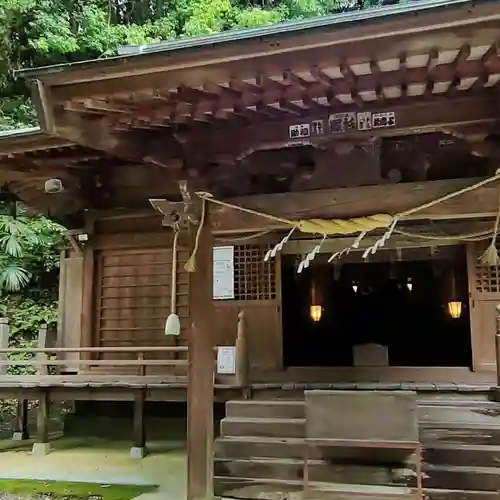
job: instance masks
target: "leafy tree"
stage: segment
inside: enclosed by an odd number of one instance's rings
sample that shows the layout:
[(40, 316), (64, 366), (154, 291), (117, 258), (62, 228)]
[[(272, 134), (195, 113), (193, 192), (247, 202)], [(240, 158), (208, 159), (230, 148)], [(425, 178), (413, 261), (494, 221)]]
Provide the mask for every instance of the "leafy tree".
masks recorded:
[(12, 76), (14, 68), (39, 66), (115, 55), (119, 45), (130, 44), (146, 44), (188, 36), (206, 35), (234, 28), (253, 28), (291, 19), (298, 19), (379, 5), (382, 0), (0, 0), (0, 130), (35, 125), (36, 117), (23, 81), (15, 81)]
[(44, 279), (48, 275), (54, 275), (54, 271), (57, 273), (59, 259), (58, 248), (62, 242), (63, 228), (44, 217), (31, 217), (22, 215), (17, 217), (5, 216), (0, 216), (0, 293), (11, 292), (18, 292), (29, 285), (44, 289), (49, 285), (48, 281), (57, 281)]

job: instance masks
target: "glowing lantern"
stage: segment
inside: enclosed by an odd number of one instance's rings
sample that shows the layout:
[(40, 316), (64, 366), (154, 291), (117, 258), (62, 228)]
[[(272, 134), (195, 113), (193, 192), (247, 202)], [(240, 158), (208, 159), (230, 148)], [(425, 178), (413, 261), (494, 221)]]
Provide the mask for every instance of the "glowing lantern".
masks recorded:
[(462, 313), (462, 302), (458, 301), (451, 301), (447, 303), (448, 312), (451, 318), (456, 319), (460, 318), (460, 317)]
[(323, 310), (322, 306), (318, 305), (311, 305), (309, 309), (309, 311), (310, 317), (313, 322), (319, 322), (321, 319)]

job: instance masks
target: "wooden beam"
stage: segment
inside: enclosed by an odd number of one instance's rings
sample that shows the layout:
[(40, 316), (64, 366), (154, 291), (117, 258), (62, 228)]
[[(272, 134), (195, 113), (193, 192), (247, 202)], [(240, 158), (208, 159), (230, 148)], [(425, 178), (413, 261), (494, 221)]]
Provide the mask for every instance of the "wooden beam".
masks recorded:
[(174, 134), (165, 133), (165, 130), (145, 130), (119, 131), (115, 130), (116, 123), (108, 117), (104, 117), (96, 115), (88, 115), (67, 111), (60, 111), (55, 114), (55, 132), (58, 136), (96, 150), (103, 151), (110, 155), (131, 161), (149, 162), (163, 166), (168, 166), (170, 160), (177, 159), (182, 156), (182, 148)]
[[(287, 219), (332, 218), (351, 218), (383, 213), (395, 214), (431, 201), (477, 182), (480, 179), (456, 179), (450, 180), (407, 183), (309, 191), (278, 194), (246, 196), (225, 200), (229, 203)], [(494, 216), (498, 209), (498, 183), (493, 183), (412, 215), (408, 220), (431, 219), (455, 219)], [(281, 229), (289, 226), (227, 207), (213, 206), (212, 225), (217, 234), (258, 231), (269, 229)]]
[[(442, 96), (433, 96), (422, 99), (414, 98), (383, 105), (379, 104), (364, 105), (363, 112), (393, 112), (395, 116), (395, 126), (362, 131), (355, 130), (344, 133), (337, 133), (328, 131), (328, 115), (336, 111), (355, 112), (360, 110), (354, 105), (331, 110), (327, 108), (314, 110), (302, 118), (283, 113), (281, 120), (260, 121), (251, 125), (229, 123), (218, 126), (193, 127), (183, 135), (182, 145), (173, 135), (164, 130), (156, 131), (149, 130), (146, 134), (139, 131), (116, 132), (112, 121), (108, 118), (90, 117), (68, 112), (59, 114), (56, 120), (56, 129), (58, 134), (88, 147), (104, 151), (115, 156), (136, 161), (148, 161), (168, 168), (172, 160), (194, 151), (207, 161), (217, 155), (224, 154), (239, 160), (255, 151), (305, 144), (320, 146), (326, 142), (336, 139), (352, 139), (367, 140), (371, 138), (425, 133), (462, 125), (496, 122), (500, 113), (500, 101), (496, 92), (484, 91), (483, 92), (452, 99)], [(291, 140), (289, 129), (292, 125), (312, 123), (317, 120), (324, 121), (323, 133), (316, 136)], [(172, 170), (172, 176), (183, 174)]]
[[(188, 452), (188, 500), (204, 500), (213, 497), (213, 415), (214, 393), (214, 363), (212, 329), (213, 324), (212, 257), (213, 241), (208, 209), (207, 214), (199, 237), (196, 261), (196, 271), (190, 274), (190, 311), (191, 329), (188, 342), (189, 348), (188, 388), (187, 396), (188, 416), (187, 448)], [(195, 236), (193, 233), (192, 244), (193, 249)]]

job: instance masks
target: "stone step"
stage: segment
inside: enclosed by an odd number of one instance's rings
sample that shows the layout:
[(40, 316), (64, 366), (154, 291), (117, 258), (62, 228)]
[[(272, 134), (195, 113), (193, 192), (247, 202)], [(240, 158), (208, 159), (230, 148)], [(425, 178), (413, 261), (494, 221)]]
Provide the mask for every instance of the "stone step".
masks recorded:
[(293, 400), (275, 400), (271, 401), (263, 400), (234, 400), (226, 403), (226, 417), (233, 417), (260, 418), (305, 418), (305, 402)]
[(263, 418), (227, 417), (222, 420), (220, 425), (221, 431), (221, 436), (251, 436), (284, 437), (291, 437), (293, 438), (304, 437), (305, 433), (305, 419)]
[(304, 438), (278, 438), (247, 436), (225, 436), (217, 439), (215, 445), (215, 454), (216, 458), (264, 457), (271, 458), (294, 458), (301, 459), (304, 455)]
[(479, 467), (465, 466), (443, 465), (426, 465), (424, 468), (425, 474), (423, 483), (426, 488), (445, 488), (461, 490), (491, 491), (500, 492), (500, 468), (492, 467)]
[(426, 464), (439, 465), (473, 466), (482, 467), (500, 467), (500, 446), (494, 445), (485, 445), (446, 443), (438, 443), (436, 444), (430, 444), (424, 447), (423, 454), (423, 460)]

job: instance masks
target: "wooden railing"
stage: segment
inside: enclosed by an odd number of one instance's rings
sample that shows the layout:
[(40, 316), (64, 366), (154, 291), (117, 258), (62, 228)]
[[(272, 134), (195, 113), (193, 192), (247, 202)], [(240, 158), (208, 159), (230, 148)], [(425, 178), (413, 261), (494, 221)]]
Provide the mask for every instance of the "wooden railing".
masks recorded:
[[(47, 329), (43, 327), (39, 329), (37, 347), (31, 348), (8, 347), (9, 330), (8, 321), (4, 318), (0, 318), (0, 380), (12, 380), (64, 374), (65, 378), (79, 377), (79, 381), (107, 376), (113, 377), (125, 375), (132, 376), (155, 376), (164, 381), (172, 381), (187, 382), (189, 359), (187, 346), (93, 347), (47, 347), (48, 341)], [(244, 310), (239, 312), (235, 348), (235, 371), (234, 376), (224, 380), (234, 386), (241, 387), (245, 398), (251, 397), (250, 368), (248, 353), (247, 332)], [(107, 355), (128, 356), (132, 359), (101, 359)], [(12, 374), (12, 367), (24, 367), (26, 374)], [(218, 347), (214, 347), (214, 373), (217, 374), (216, 360)]]
[[(159, 347), (89, 347), (67, 348), (0, 348), (0, 354), (2, 358), (0, 362), (4, 376), (16, 377), (21, 375), (8, 375), (8, 367), (15, 366), (33, 367), (33, 375), (54, 375), (59, 373), (59, 368), (71, 365), (80, 374), (89, 374), (92, 368), (99, 367), (109, 368), (116, 367), (137, 369), (137, 372), (130, 375), (146, 376), (148, 367), (171, 367), (175, 368), (184, 367), (187, 371), (188, 359), (176, 359), (175, 357), (158, 359), (148, 359), (148, 354), (161, 354), (165, 355), (183, 353), (187, 353), (188, 347), (170, 346), (163, 346)], [(135, 359), (91, 359), (99, 357), (104, 354), (124, 354), (133, 355)], [(79, 359), (57, 359), (60, 354), (76, 353), (81, 355)], [(12, 355), (32, 355), (32, 359), (12, 359)], [(88, 360), (83, 355), (90, 355)], [(50, 370), (50, 367), (55, 367), (55, 370)], [(187, 376), (187, 372), (183, 376)]]

